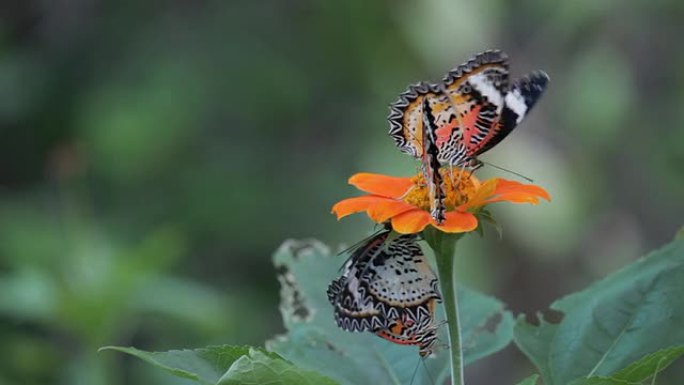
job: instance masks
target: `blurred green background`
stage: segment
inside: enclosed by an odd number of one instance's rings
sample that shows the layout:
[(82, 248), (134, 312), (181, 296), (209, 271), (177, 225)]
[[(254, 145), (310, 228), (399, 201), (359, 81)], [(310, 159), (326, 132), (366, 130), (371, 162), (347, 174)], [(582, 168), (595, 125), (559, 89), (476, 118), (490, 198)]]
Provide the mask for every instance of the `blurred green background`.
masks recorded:
[[(282, 330), (278, 309), (278, 287), (269, 257), (284, 238), (316, 237), (332, 244), (353, 243), (371, 231), (371, 223), (361, 215), (338, 222), (328, 212), (335, 201), (358, 193), (345, 180), (358, 170), (408, 176), (416, 170), (416, 162), (396, 150), (387, 134), (387, 107), (412, 81), (440, 79), (447, 70), (486, 48), (501, 48), (510, 55), (513, 77), (538, 68), (549, 72), (552, 81), (546, 94), (523, 125), (483, 159), (527, 175), (549, 190), (554, 200), (534, 207), (505, 205), (492, 209), (503, 225), (504, 236), (467, 237), (458, 262), (463, 281), (503, 299), (515, 313), (543, 310), (553, 299), (582, 287), (671, 239), (684, 218), (684, 90), (683, 1), (578, 0), (573, 2), (432, 0), (412, 1), (111, 1), (97, 0), (3, 1), (0, 10), (0, 342), (0, 384), (172, 384), (181, 381), (119, 354), (95, 352), (102, 345), (132, 345), (152, 351), (212, 344), (258, 344)], [(474, 383), (512, 383), (533, 370), (520, 353), (512, 347), (467, 369)], [(684, 379), (680, 364), (669, 377)], [(481, 174), (513, 177), (489, 168)]]

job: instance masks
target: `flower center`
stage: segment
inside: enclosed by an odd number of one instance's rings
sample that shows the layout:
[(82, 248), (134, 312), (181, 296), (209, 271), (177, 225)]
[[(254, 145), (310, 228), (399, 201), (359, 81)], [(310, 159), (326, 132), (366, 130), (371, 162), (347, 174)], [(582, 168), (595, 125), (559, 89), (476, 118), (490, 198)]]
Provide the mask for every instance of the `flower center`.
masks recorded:
[[(444, 204), (448, 210), (453, 210), (457, 207), (469, 201), (473, 196), (477, 189), (474, 179), (469, 171), (462, 171), (459, 169), (451, 169), (447, 167), (439, 169), (442, 178), (442, 187), (445, 194)], [(411, 178), (414, 185), (402, 199), (409, 204), (427, 211), (430, 211), (430, 203), (429, 190), (422, 172)]]

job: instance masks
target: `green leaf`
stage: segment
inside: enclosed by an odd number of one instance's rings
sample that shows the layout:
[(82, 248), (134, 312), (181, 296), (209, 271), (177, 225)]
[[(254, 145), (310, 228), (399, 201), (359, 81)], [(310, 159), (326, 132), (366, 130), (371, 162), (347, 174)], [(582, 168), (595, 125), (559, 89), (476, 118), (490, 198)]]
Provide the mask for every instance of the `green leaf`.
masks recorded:
[(539, 376), (538, 374), (533, 374), (520, 382), (516, 385), (536, 385), (538, 380)]
[(675, 235), (674, 240), (680, 240), (684, 239), (684, 226), (682, 226), (677, 232)]
[(223, 385), (252, 384), (260, 384), (285, 385), (312, 384), (335, 385), (335, 381), (309, 370), (304, 370), (283, 359), (277, 354), (245, 346), (241, 347), (222, 345), (190, 350), (174, 350), (166, 352), (148, 352), (129, 347), (104, 347), (99, 350), (114, 350), (132, 355), (165, 370), (174, 375), (208, 385), (219, 384)]
[(250, 348), (246, 346), (242, 347), (223, 345), (221, 346), (209, 346), (204, 348), (188, 350), (173, 350), (165, 352), (149, 352), (130, 347), (123, 347), (109, 346), (101, 348), (100, 351), (111, 350), (122, 352), (132, 355), (167, 371), (176, 376), (193, 380), (203, 384), (216, 384), (236, 360), (250, 352)]
[(597, 376), (579, 379), (572, 382), (571, 385), (628, 385), (639, 384), (645, 380), (652, 377), (669, 366), (672, 362), (684, 354), (684, 346), (663, 349), (651, 354), (645, 356), (609, 377), (603, 377)]
[[(520, 318), (515, 328), (515, 342), (540, 370), (546, 385), (564, 385), (576, 379), (597, 376), (610, 376), (646, 355), (674, 346), (684, 345), (684, 296), (677, 294), (684, 292), (684, 240), (675, 242), (624, 268), (580, 292), (568, 296), (552, 304), (551, 308), (565, 314), (561, 322), (554, 325), (540, 318), (539, 325), (533, 325)], [(617, 381), (620, 379), (607, 379), (604, 381)]]
[(250, 349), (249, 355), (242, 356), (236, 361), (219, 381), (218, 385), (259, 385), (263, 384), (276, 385), (334, 385), (338, 383), (313, 371), (300, 369), (296, 367), (292, 364), (280, 358), (274, 358), (264, 353), (254, 349)]
[(483, 238), (485, 234), (484, 233), (484, 228), (482, 223), (480, 222), (479, 221), (478, 225), (474, 231), (481, 237), (479, 238)]
[[(478, 212), (477, 216), (479, 220), (480, 224), (478, 227), (479, 228), (484, 226), (484, 223), (487, 223), (493, 227), (496, 231), (500, 240), (503, 238), (503, 229), (501, 225), (497, 222), (493, 216), (490, 211), (483, 209)], [(484, 230), (481, 231), (484, 233)]]
[(645, 356), (623, 369), (612, 375), (613, 378), (635, 382), (641, 382), (653, 376), (666, 368), (675, 360), (684, 354), (684, 346), (679, 346), (660, 350), (656, 352)]
[[(443, 383), (449, 374), (448, 353), (443, 345), (448, 341), (444, 326), (439, 330), (442, 347), (437, 347), (435, 356), (426, 358), (423, 365), (420, 361), (417, 348), (394, 344), (368, 333), (352, 333), (341, 330), (335, 324), (332, 308), (327, 299), (326, 290), (331, 280), (340, 275), (340, 267), (344, 261), (344, 256), (337, 256), (321, 243), (314, 241), (304, 242), (288, 241), (275, 253), (274, 260), (281, 286), (281, 303), (280, 307), (287, 333), (268, 342), (268, 347), (299, 366), (315, 370), (336, 380), (342, 384), (408, 384), (413, 379), (413, 385)], [(460, 286), (459, 297), (462, 318), (464, 357), (467, 364), (504, 348), (512, 338), (513, 317), (498, 300)], [(437, 313), (438, 323), (443, 317), (443, 311), (440, 305)]]

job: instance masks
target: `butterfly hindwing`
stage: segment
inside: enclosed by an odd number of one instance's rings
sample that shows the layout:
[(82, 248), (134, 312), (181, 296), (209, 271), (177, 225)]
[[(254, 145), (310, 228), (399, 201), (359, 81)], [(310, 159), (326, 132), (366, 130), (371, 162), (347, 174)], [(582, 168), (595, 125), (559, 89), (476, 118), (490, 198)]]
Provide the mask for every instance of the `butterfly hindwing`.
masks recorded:
[(400, 318), (391, 322), (387, 328), (374, 332), (378, 336), (392, 342), (403, 345), (417, 345), (419, 348), (419, 356), (424, 357), (430, 355), (433, 347), (437, 340), (437, 327), (433, 324), (431, 319), (427, 322), (417, 323)]

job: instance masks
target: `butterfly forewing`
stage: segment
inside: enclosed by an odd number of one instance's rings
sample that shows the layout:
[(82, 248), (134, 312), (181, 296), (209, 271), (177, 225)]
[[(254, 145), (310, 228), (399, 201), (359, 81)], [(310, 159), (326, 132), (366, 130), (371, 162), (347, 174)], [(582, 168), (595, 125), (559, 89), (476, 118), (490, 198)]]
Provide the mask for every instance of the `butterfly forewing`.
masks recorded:
[(499, 123), (494, 129), (488, 140), (484, 141), (482, 146), (476, 150), (474, 155), (478, 155), (487, 151), (493, 147), (506, 137), (525, 117), (540, 98), (549, 81), (548, 75), (542, 71), (535, 71), (514, 82), (504, 97), (504, 105)]
[(402, 236), (386, 245), (386, 251), (381, 253), (370, 262), (369, 272), (366, 283), (370, 295), (389, 306), (405, 309), (424, 305), (431, 299), (440, 299), (437, 277), (429, 265), (420, 247), (413, 236)]

